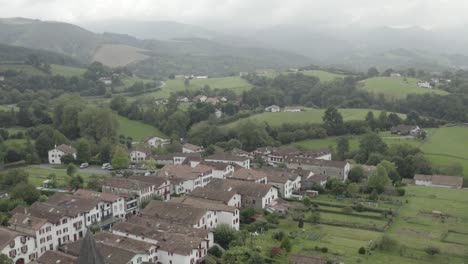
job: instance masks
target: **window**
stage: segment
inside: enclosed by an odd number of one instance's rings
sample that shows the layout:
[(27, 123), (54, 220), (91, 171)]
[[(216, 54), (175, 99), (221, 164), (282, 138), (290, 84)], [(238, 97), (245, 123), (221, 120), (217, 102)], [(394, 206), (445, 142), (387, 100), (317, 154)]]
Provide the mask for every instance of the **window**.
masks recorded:
[(10, 247), (13, 248), (15, 247), (15, 242), (13, 239), (9, 244)]
[(14, 258), (16, 255), (16, 250), (12, 250), (9, 252), (9, 256), (12, 258)]
[(23, 246), (22, 248), (21, 246), (21, 251), (23, 254), (27, 252), (28, 251), (28, 247), (27, 246)]
[(24, 244), (26, 243), (26, 236), (25, 238), (24, 236), (20, 238), (21, 243)]

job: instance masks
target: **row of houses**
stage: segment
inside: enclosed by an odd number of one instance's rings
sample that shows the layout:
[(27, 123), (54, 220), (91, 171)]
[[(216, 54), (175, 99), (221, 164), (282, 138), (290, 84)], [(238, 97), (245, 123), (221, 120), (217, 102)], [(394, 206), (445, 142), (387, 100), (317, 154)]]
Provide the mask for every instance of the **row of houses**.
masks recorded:
[[(300, 112), (304, 111), (304, 107), (302, 106), (286, 106), (283, 108), (283, 112)], [(276, 105), (272, 105), (265, 108), (265, 112), (273, 112), (273, 113), (277, 112), (281, 112), (281, 107)]]

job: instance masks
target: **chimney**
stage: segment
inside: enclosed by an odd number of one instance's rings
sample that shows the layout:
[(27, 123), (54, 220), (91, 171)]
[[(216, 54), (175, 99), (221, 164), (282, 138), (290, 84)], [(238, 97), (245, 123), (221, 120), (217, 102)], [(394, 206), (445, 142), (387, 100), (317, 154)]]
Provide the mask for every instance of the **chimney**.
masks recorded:
[(28, 218), (27, 223), (29, 226), (32, 226), (32, 221), (33, 220), (29, 219)]

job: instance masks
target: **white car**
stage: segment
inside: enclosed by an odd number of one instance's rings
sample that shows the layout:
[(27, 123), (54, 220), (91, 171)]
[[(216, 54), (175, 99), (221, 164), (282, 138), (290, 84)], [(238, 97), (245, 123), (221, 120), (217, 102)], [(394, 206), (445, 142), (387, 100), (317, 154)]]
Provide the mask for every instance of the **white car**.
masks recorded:
[(90, 165), (87, 163), (83, 163), (80, 165), (80, 169), (83, 169), (88, 167)]
[(101, 168), (102, 169), (107, 169), (112, 165), (109, 163), (104, 163)]

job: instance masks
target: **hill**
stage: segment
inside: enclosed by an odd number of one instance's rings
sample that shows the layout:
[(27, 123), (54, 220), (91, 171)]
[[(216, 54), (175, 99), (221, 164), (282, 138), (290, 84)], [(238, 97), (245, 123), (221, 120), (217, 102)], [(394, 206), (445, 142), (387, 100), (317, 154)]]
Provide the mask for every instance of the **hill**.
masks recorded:
[[(227, 124), (227, 126), (232, 127), (236, 126), (240, 122), (244, 120), (249, 120), (257, 122), (265, 122), (272, 126), (278, 126), (287, 123), (323, 123), (322, 118), (326, 110), (324, 109), (305, 108), (305, 111), (299, 112), (280, 112), (274, 113), (270, 112), (266, 112), (259, 114)], [(381, 112), (379, 110), (365, 109), (339, 109), (339, 111), (343, 117), (344, 121), (355, 120), (364, 120), (366, 115), (369, 111), (373, 111), (375, 116)], [(400, 116), (404, 118), (405, 116), (401, 114)]]
[(361, 89), (377, 95), (378, 94), (383, 94), (387, 97), (392, 98), (405, 98), (409, 94), (416, 94), (433, 93), (443, 95), (449, 94), (445, 91), (437, 89), (432, 89), (422, 88), (417, 86), (418, 79), (413, 78), (395, 77), (375, 77), (366, 80), (361, 83)]
[(21, 47), (3, 44), (0, 44), (0, 64), (21, 64), (27, 61), (29, 56), (33, 55), (37, 56), (40, 61), (44, 63), (55, 64), (68, 65), (72, 65), (76, 66), (81, 64), (72, 58), (63, 54), (42, 50)]
[(138, 121), (128, 119), (128, 118), (117, 115), (117, 118), (119, 125), (118, 135), (123, 135), (127, 137), (131, 137), (135, 141), (139, 141), (143, 139), (148, 136), (158, 135), (159, 136), (164, 136), (164, 134), (158, 129), (152, 126), (143, 123)]
[[(302, 74), (310, 76), (314, 76), (318, 78), (323, 82), (327, 82), (332, 81), (338, 78), (343, 78), (347, 75), (334, 73), (328, 71), (322, 70), (301, 70), (297, 72)], [(261, 75), (271, 78), (273, 78), (281, 74), (291, 74), (296, 72), (289, 71), (287, 72), (270, 72), (262, 74)]]

